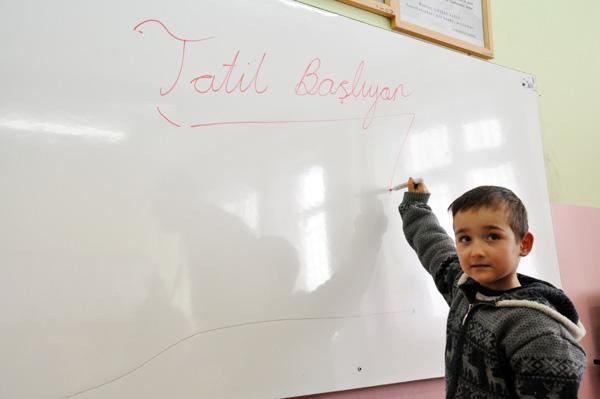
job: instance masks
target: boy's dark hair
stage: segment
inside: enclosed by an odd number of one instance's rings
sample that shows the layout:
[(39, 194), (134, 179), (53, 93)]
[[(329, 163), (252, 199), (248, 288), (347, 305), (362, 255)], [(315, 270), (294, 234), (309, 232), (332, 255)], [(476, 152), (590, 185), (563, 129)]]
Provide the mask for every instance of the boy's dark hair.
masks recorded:
[(497, 186), (480, 186), (468, 191), (453, 201), (447, 209), (452, 212), (453, 218), (458, 212), (474, 209), (487, 208), (498, 209), (502, 208), (506, 211), (508, 223), (515, 235), (517, 240), (522, 240), (528, 230), (528, 220), (526, 208), (520, 199), (510, 190), (506, 188)]

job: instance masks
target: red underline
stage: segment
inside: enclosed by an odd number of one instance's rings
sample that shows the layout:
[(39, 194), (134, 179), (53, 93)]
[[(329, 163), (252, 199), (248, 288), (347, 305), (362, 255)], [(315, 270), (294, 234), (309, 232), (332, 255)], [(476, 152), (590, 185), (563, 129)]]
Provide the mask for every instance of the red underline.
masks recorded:
[(177, 127), (181, 127), (181, 126), (164, 115), (161, 111), (157, 105), (156, 109), (162, 118), (163, 118), (168, 122), (173, 125)]
[[(364, 120), (364, 117), (355, 117), (351, 118), (344, 118), (322, 119), (312, 119), (290, 120), (265, 120), (243, 121), (231, 121), (215, 122), (199, 123), (190, 125), (191, 128), (215, 126), (227, 125), (260, 124), (283, 124), (306, 123), (313, 123), (334, 122), (349, 121)], [(405, 116), (414, 116), (414, 113), (401, 113), (403, 114), (374, 116), (372, 119), (390, 118)]]

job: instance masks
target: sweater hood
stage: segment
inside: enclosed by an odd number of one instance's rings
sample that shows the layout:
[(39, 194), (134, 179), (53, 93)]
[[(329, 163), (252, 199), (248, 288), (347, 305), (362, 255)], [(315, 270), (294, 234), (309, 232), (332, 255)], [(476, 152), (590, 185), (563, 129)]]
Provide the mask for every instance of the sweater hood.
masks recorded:
[(586, 331), (579, 319), (575, 306), (562, 290), (555, 287), (550, 283), (521, 274), (517, 274), (521, 287), (502, 292), (490, 291), (463, 273), (459, 279), (457, 284), (465, 294), (471, 303), (482, 297), (498, 307), (523, 307), (533, 309), (541, 312), (561, 323), (578, 342), (585, 336)]

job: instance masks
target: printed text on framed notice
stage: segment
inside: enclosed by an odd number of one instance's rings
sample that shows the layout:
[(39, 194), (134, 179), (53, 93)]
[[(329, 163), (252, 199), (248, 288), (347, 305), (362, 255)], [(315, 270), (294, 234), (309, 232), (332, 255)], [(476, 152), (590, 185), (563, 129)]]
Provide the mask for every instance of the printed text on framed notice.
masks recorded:
[(490, 0), (392, 0), (391, 4), (394, 10), (394, 15), (391, 22), (393, 29), (444, 45), (470, 54), (474, 54), (487, 59), (493, 58), (490, 7)]

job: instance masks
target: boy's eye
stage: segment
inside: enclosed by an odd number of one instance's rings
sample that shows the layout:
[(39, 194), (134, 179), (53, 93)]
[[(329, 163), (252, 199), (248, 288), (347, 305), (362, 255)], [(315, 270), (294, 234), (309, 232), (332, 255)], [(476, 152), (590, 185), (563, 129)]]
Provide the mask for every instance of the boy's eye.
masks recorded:
[(458, 237), (458, 242), (464, 243), (467, 242), (471, 241), (470, 237), (465, 235), (461, 236)]
[(499, 240), (501, 238), (499, 234), (493, 233), (489, 233), (491, 234), (488, 234), (487, 238), (490, 240)]

